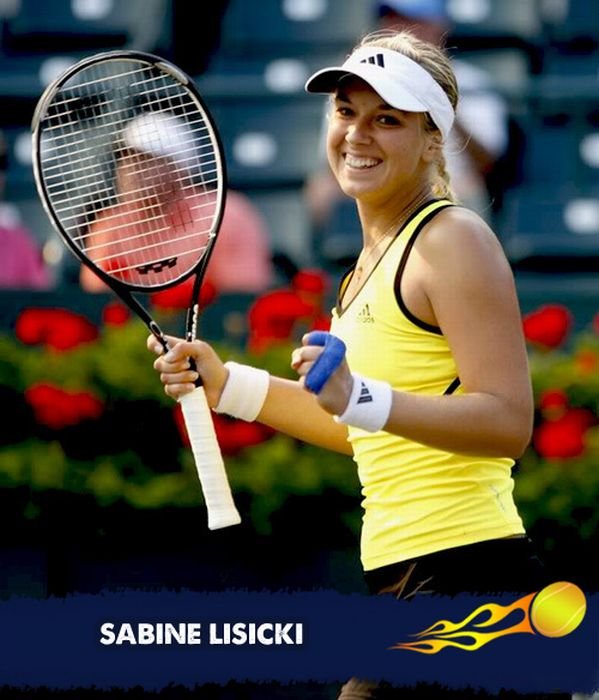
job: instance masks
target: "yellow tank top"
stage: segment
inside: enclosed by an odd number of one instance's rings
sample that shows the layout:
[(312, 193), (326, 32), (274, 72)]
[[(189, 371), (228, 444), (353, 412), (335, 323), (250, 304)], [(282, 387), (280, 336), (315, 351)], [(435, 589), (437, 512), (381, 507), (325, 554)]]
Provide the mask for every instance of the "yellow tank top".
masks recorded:
[[(361, 542), (361, 556), (364, 569), (369, 570), (446, 549), (525, 532), (512, 495), (511, 459), (456, 455), (381, 431), (373, 434), (350, 426), (349, 435), (362, 487), (364, 515)], [(399, 281), (412, 246), (423, 227), (441, 210), (452, 203), (439, 199), (420, 208), (397, 235), (356, 296), (344, 308), (341, 304), (344, 290), (351, 274), (351, 269), (341, 282), (337, 306), (334, 310), (331, 331), (347, 344), (347, 359), (351, 370), (366, 376), (390, 382), (395, 390), (434, 396), (461, 391), (455, 363), (447, 342), (440, 329), (421, 322), (408, 311), (399, 295)]]

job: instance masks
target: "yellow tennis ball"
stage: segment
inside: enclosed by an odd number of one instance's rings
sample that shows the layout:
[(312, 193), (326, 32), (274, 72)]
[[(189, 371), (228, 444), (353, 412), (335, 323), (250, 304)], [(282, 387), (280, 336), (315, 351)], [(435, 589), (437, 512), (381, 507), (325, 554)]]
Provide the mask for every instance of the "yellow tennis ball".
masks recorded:
[(533, 600), (530, 612), (530, 618), (536, 631), (546, 637), (562, 637), (574, 631), (581, 624), (586, 612), (586, 600), (583, 592), (577, 585), (567, 582), (555, 582), (540, 590)]

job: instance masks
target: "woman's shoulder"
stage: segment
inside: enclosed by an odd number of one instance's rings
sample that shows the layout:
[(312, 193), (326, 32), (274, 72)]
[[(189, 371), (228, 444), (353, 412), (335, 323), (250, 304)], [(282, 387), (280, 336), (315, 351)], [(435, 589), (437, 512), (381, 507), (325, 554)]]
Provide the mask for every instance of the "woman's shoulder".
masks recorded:
[(442, 254), (459, 249), (471, 248), (475, 250), (480, 247), (484, 249), (490, 247), (493, 251), (501, 249), (496, 235), (486, 222), (475, 212), (462, 206), (457, 205), (443, 208), (424, 228), (418, 242), (421, 250), (426, 250), (432, 254), (436, 252)]
[(434, 276), (440, 273), (453, 277), (466, 275), (471, 278), (483, 279), (487, 276), (493, 276), (499, 273), (511, 276), (508, 262), (502, 247), (496, 235), (486, 222), (475, 212), (460, 206), (453, 206), (442, 210), (424, 228), (415, 244), (415, 250), (424, 265), (423, 269), (428, 271)]

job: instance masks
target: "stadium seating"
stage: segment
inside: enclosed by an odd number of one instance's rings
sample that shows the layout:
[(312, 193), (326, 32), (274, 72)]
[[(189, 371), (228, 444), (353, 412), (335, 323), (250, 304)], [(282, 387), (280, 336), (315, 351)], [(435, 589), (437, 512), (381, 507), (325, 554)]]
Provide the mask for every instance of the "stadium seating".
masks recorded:
[(319, 99), (305, 100), (274, 99), (267, 101), (250, 99), (244, 100), (239, 99), (218, 101), (211, 101), (210, 105), (219, 128), (225, 150), (229, 180), (232, 187), (243, 188), (300, 186), (312, 168), (318, 155), (318, 145), (323, 115), (322, 103)]
[(244, 0), (230, 0), (230, 4), (224, 19), (221, 47), (222, 52), (231, 55), (271, 55), (280, 53), (305, 54), (314, 49), (321, 51), (328, 49), (348, 50), (360, 35), (369, 29), (372, 21), (372, 8), (370, 2), (349, 2), (345, 0), (262, 0), (258, 2), (248, 2)]
[(362, 233), (355, 202), (348, 198), (343, 198), (336, 203), (332, 214), (327, 223), (317, 235), (315, 241), (315, 248), (322, 263), (328, 267), (345, 269), (355, 260), (362, 246)]
[(538, 3), (539, 15), (546, 35), (550, 42), (570, 40), (574, 38), (589, 37), (596, 43), (598, 38), (597, 33), (597, 4), (593, 2), (576, 0), (561, 0), (556, 2), (547, 1)]
[(597, 141), (597, 130), (585, 118), (583, 114), (577, 115), (571, 111), (566, 110), (554, 113), (530, 115), (527, 121), (526, 138), (526, 147), (524, 155), (524, 175), (527, 182), (539, 185), (549, 183), (585, 186), (597, 180), (599, 175), (599, 145)]
[(538, 13), (536, 0), (502, 0), (498, 2), (494, 0), (448, 0), (447, 5), (448, 13), (453, 25), (452, 35), (461, 39), (469, 38), (474, 43), (482, 43), (501, 39), (503, 43), (515, 43), (519, 40), (524, 41), (535, 38), (539, 33), (541, 26)]
[(337, 65), (346, 52), (326, 52), (320, 51), (296, 57), (283, 51), (276, 55), (264, 57), (233, 57), (225, 55), (217, 55), (212, 59), (208, 68), (197, 80), (200, 90), (208, 99), (212, 97), (221, 98), (234, 96), (239, 97), (253, 96), (257, 97), (273, 95), (303, 95), (306, 79), (318, 69), (328, 65)]
[[(579, 202), (596, 196), (599, 179), (599, 56), (596, 3), (579, 0), (447, 0), (447, 8), (454, 26), (448, 42), (457, 55), (493, 75), (510, 108), (510, 117), (522, 135), (522, 147), (518, 144), (518, 177), (511, 177), (503, 211), (500, 215), (502, 240), (516, 267), (530, 262), (550, 272), (561, 255), (573, 266), (588, 264), (597, 251), (592, 209)], [(248, 193), (264, 214), (272, 232), (274, 249), (304, 264), (312, 259), (334, 267), (344, 264), (361, 243), (353, 202), (341, 202), (325, 230), (311, 233), (300, 192), (305, 178), (319, 160), (324, 100), (303, 94), (304, 81), (315, 69), (340, 61), (360, 35), (374, 26), (371, 0), (229, 0), (221, 29), (221, 44), (197, 83), (217, 121), (225, 149), (230, 185)], [(99, 49), (128, 45), (152, 51), (152, 42), (169, 30), (168, 20), (158, 27), (155, 18), (172, 16), (173, 0), (46, 0), (42, 13), (36, 0), (21, 0), (13, 13), (4, 17), (0, 57), (0, 128), (6, 133), (10, 159), (6, 197), (22, 204), (24, 216), (43, 242), (50, 234), (34, 190), (29, 151), (29, 127), (33, 106), (47, 83), (70, 62)], [(146, 20), (155, 27), (141, 29)]]
[(521, 189), (506, 200), (502, 241), (509, 259), (516, 268), (552, 271), (599, 270), (599, 186), (583, 188), (570, 185), (558, 185), (554, 187)]
[(3, 133), (7, 144), (9, 165), (6, 184), (6, 196), (8, 200), (19, 199), (32, 195), (34, 191), (34, 184), (32, 166), (31, 132), (28, 126), (23, 126), (3, 129)]
[(44, 0), (43, 8), (34, 0), (22, 0), (13, 16), (7, 18), (5, 24), (4, 47), (10, 52), (21, 52), (44, 53), (53, 51), (90, 50), (97, 48), (121, 47), (128, 43), (131, 36), (154, 8), (157, 0), (153, 0), (149, 4), (143, 0), (127, 0), (127, 2), (114, 2), (110, 0)]

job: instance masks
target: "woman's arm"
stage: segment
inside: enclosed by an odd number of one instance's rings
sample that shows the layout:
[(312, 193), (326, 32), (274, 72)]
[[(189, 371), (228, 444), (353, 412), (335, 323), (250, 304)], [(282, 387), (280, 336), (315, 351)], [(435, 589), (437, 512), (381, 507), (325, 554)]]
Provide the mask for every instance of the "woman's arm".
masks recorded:
[[(305, 391), (300, 382), (270, 376), (266, 400), (259, 413), (257, 420), (275, 429), (306, 442), (348, 455), (352, 454), (351, 446), (347, 441), (347, 427), (334, 422), (332, 415), (320, 406), (315, 396)], [(147, 343), (149, 349), (160, 356), (154, 363), (155, 369), (160, 372), (160, 378), (168, 395), (175, 399), (193, 390), (198, 373), (189, 371), (188, 357), (193, 357), (203, 382), (209, 404), (213, 409), (218, 403), (230, 373), (210, 345), (202, 341), (186, 342), (172, 337), (168, 338), (171, 349), (167, 355), (162, 355), (162, 348), (154, 336), (149, 336)]]
[[(390, 413), (384, 429), (388, 432), (450, 452), (488, 456), (518, 457), (527, 446), (531, 432), (533, 407), (526, 352), (518, 304), (511, 270), (494, 235), (477, 216), (464, 210), (453, 209), (441, 213), (419, 237), (404, 274), (416, 279), (423, 293), (426, 321), (440, 327), (452, 350), (464, 394), (435, 397), (394, 391)], [(351, 383), (347, 381), (348, 370), (345, 362), (331, 378), (317, 399), (327, 410), (340, 415), (347, 405)], [(301, 375), (305, 375), (322, 349), (310, 346), (294, 353), (294, 365)]]

